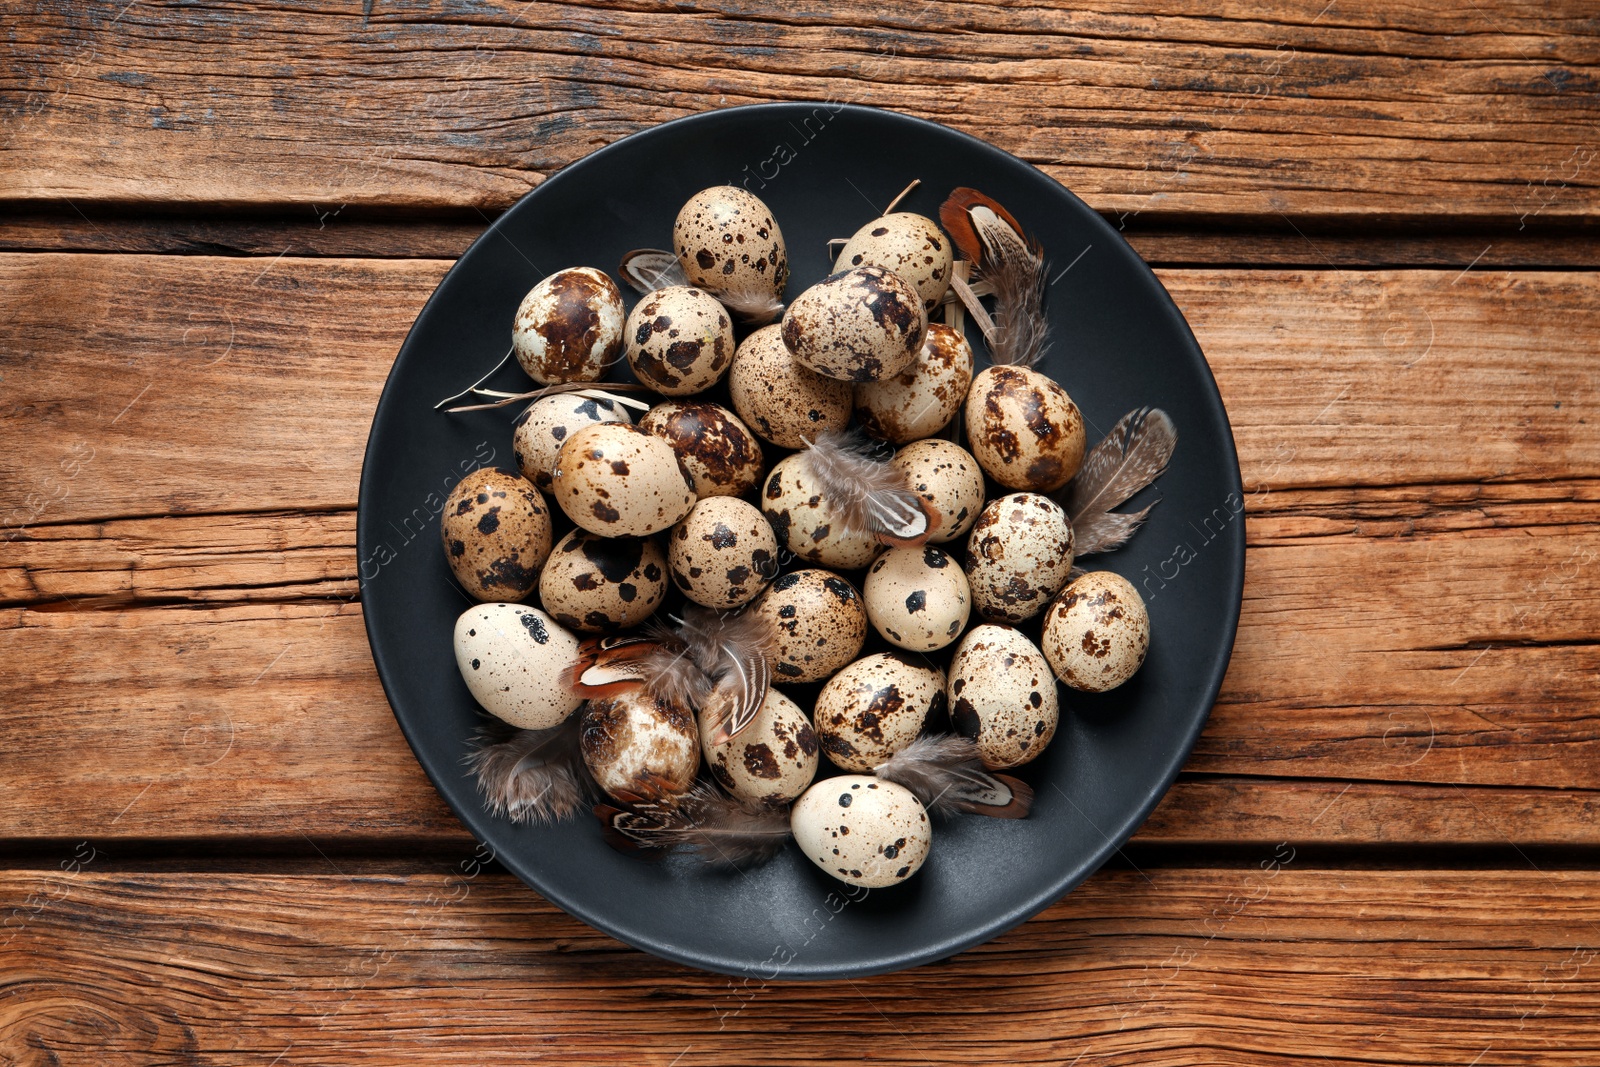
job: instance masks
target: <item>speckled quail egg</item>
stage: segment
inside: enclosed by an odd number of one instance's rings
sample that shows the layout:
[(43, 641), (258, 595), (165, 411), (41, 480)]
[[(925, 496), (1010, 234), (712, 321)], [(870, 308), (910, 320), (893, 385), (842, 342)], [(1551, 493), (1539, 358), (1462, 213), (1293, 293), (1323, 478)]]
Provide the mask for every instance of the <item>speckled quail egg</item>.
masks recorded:
[(717, 382), (731, 363), (735, 348), (732, 321), (723, 306), (704, 290), (686, 286), (670, 286), (643, 296), (630, 314), (626, 326), (626, 358), (639, 381), (665, 396), (685, 396), (700, 393)]
[(666, 441), (672, 446), (698, 497), (742, 496), (759, 482), (764, 469), (764, 457), (759, 441), (746, 425), (731, 411), (715, 403), (667, 401), (652, 408), (639, 419), (639, 427)]
[(702, 721), (700, 739), (711, 774), (728, 792), (737, 797), (774, 804), (795, 800), (811, 784), (818, 766), (818, 738), (804, 711), (790, 698), (775, 688), (769, 688), (763, 704), (752, 723), (729, 741), (717, 746), (709, 744), (714, 730), (709, 719)]
[(540, 575), (539, 592), (541, 605), (562, 625), (590, 633), (618, 631), (640, 624), (659, 608), (667, 593), (667, 555), (655, 538), (602, 537), (580, 529), (571, 531), (553, 550)]
[(848, 884), (868, 888), (883, 888), (897, 884), (914, 875), (926, 861), (931, 845), (931, 825), (923, 805), (909, 789), (865, 775), (843, 775), (817, 782), (798, 800), (791, 813), (791, 825), (797, 846), (814, 864), (833, 877)]
[(944, 648), (958, 638), (970, 617), (971, 596), (967, 579), (957, 561), (943, 550), (931, 545), (886, 550), (868, 570), (863, 589), (869, 619), (882, 636), (900, 648), (923, 652)]
[(952, 257), (951, 243), (932, 220), (916, 213), (898, 212), (874, 219), (860, 228), (843, 247), (834, 268), (837, 272), (870, 264), (894, 271), (915, 287), (929, 312), (940, 304), (949, 286)]
[(561, 446), (571, 434), (586, 426), (603, 423), (627, 423), (632, 422), (624, 406), (606, 398), (594, 398), (572, 393), (543, 396), (530, 404), (513, 422), (513, 456), (523, 476), (534, 483), (544, 493), (552, 489), (551, 475)]
[(821, 681), (855, 659), (863, 647), (869, 625), (862, 596), (848, 580), (823, 569), (809, 569), (787, 573), (775, 579), (751, 610), (768, 618), (778, 640), (771, 661), (775, 679), (788, 684)]
[(1049, 498), (1035, 493), (1014, 493), (991, 501), (977, 519), (968, 542), (966, 573), (975, 607), (984, 619), (1018, 624), (1038, 614), (1068, 582), (1074, 556), (1074, 535), (1063, 508)]
[(873, 382), (896, 376), (914, 361), (922, 347), (929, 321), (916, 290), (895, 272), (870, 265), (834, 274), (806, 290), (792, 302), (782, 318), (783, 340), (791, 355), (800, 363), (824, 376), (851, 382)]
[(1004, 769), (1027, 763), (1042, 752), (1054, 735), (1058, 722), (1058, 702), (1054, 675), (1042, 652), (1023, 633), (1009, 626), (986, 624), (975, 627), (961, 640), (950, 665), (947, 695), (951, 719), (958, 733), (975, 741), (984, 764), (991, 769)]
[(548, 507), (539, 491), (527, 480), (500, 469), (484, 468), (469, 474), (456, 485), (445, 502), (441, 517), (442, 542), (452, 572), (467, 594), (481, 601), (515, 601), (526, 597), (534, 588), (551, 547), (552, 529)]
[(1150, 638), (1149, 618), (1142, 598), (1131, 582), (1112, 572), (1098, 571), (1085, 574), (1068, 585), (1046, 614), (1041, 645), (1051, 668), (1063, 683), (1080, 691), (1101, 692), (1116, 688), (1130, 679), (1141, 667), (1148, 651)]
[(746, 604), (762, 591), (777, 569), (777, 542), (771, 527), (759, 508), (733, 497), (710, 497), (697, 502), (687, 517), (675, 526), (668, 539), (668, 556), (673, 583), (693, 602), (714, 609), (729, 609)]
[(826, 683), (815, 701), (815, 726), (822, 751), (835, 764), (844, 770), (865, 771), (876, 767), (910, 744), (945, 706), (945, 675), (940, 669), (903, 653), (876, 653), (849, 664)]
[(542, 611), (524, 605), (499, 603), (477, 605), (467, 610), (457, 620), (454, 631), (454, 647), (457, 665), (473, 697), (483, 708), (509, 724), (524, 729), (548, 729), (566, 720), (582, 701), (564, 685), (551, 682), (562, 677), (578, 658), (579, 641)]
[(655, 696), (638, 686), (610, 698), (589, 700), (582, 713), (579, 751), (596, 783), (611, 797), (625, 801), (628, 794), (648, 798), (683, 793), (692, 786), (700, 764), (698, 729), (693, 715), (687, 708)]
[(842, 570), (853, 570), (866, 566), (881, 548), (869, 534), (847, 529), (821, 497), (802, 453), (780, 460), (769, 474), (763, 490), (761, 507), (779, 542), (803, 560)]
[(784, 238), (767, 205), (744, 188), (720, 185), (694, 194), (679, 212), (674, 225), (674, 249), (683, 272), (691, 283), (709, 291), (747, 322), (770, 322), (780, 310), (789, 270)]
[(568, 438), (558, 454), (556, 469), (552, 473), (552, 493), (559, 506), (580, 527), (606, 537), (623, 536), (640, 537), (663, 530), (685, 517), (697, 499), (669, 443), (635, 426), (623, 424), (598, 424), (582, 429)]
[(865, 430), (874, 437), (901, 444), (930, 437), (950, 422), (965, 400), (973, 378), (973, 354), (965, 338), (945, 324), (930, 323), (920, 353), (908, 367), (896, 375), (878, 381), (858, 384), (854, 390), (855, 415)]
[(1049, 493), (1064, 486), (1077, 472), (1085, 451), (1085, 427), (1080, 411), (1064, 389), (1048, 377), (1030, 369), (1013, 366), (991, 366), (978, 374), (969, 392), (965, 410), (966, 428), (972, 453), (989, 476), (1007, 488)]
[(781, 326), (775, 324), (755, 331), (738, 346), (728, 378), (729, 392), (735, 411), (760, 437), (782, 448), (799, 449), (823, 433), (845, 429), (852, 412), (852, 385), (820, 375), (796, 362), (783, 343)]
[(914, 491), (938, 511), (941, 523), (928, 540), (934, 543), (946, 543), (964, 535), (971, 529), (983, 507), (985, 488), (982, 471), (970, 453), (955, 443), (937, 438), (915, 442), (901, 449), (890, 461), (905, 474)]
[(623, 347), (624, 306), (619, 287), (603, 272), (593, 268), (579, 267), (556, 272), (537, 283), (522, 300), (513, 321), (513, 347), (520, 365), (539, 385), (600, 380), (607, 366), (621, 355)]

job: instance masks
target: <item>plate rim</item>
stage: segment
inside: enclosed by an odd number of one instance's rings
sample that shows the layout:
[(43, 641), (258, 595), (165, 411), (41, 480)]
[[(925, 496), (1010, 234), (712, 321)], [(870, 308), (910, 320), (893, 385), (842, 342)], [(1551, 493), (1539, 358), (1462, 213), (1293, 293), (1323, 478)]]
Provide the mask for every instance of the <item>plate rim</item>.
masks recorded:
[[(977, 927), (917, 949), (843, 965), (796, 966), (798, 959), (769, 981), (823, 981), (886, 974), (945, 959), (996, 938), (1031, 919), (1075, 889), (1121, 849), (1167, 795), (1209, 720), (1233, 653), (1241, 613), (1245, 570), (1245, 523), (1230, 524), (1225, 559), (1229, 609), (1224, 620), (1225, 641), (1201, 692), (1205, 706), (1175, 751), (1175, 757), (1161, 772), (1159, 786), (1110, 833), (1095, 825), (1104, 842), (1043, 889)], [(1000, 166), (1019, 164), (1037, 170), (1033, 164), (964, 131), (895, 110), (829, 100), (794, 100), (717, 108), (658, 123), (607, 144), (561, 168), (508, 206), (460, 255), (434, 287), (397, 350), (375, 408), (364, 449), (357, 504), (357, 562), (370, 557), (370, 533), (377, 520), (368, 474), (375, 468), (374, 441), (378, 420), (395, 382), (395, 370), (413, 342), (418, 328), (452, 277), (479, 245), (497, 239), (507, 219), (532, 197), (554, 183), (566, 183), (578, 164), (605, 158), (630, 142), (664, 136), (664, 132), (725, 121), (731, 116), (749, 116), (753, 119), (825, 107), (836, 117), (847, 112), (870, 121), (886, 121), (958, 138)], [(635, 949), (698, 970), (745, 978), (760, 964), (722, 960), (713, 953), (691, 951), (669, 942), (636, 935), (593, 913), (581, 899), (545, 888), (532, 867), (513, 853), (502, 854), (491, 848), (497, 861), (535, 893), (573, 917)], [(1245, 500), (1236, 441), (1213, 371), (1182, 312), (1161, 280), (1118, 230), (1063, 183), (1044, 175), (1064, 194), (1078, 203), (1104, 238), (1124, 245), (1161, 297), (1161, 309), (1203, 371), (1210, 387), (1196, 398), (1218, 421), (1225, 432), (1226, 477), (1239, 501)], [(486, 843), (474, 822), (489, 817), (477, 808), (467, 812), (453, 801), (398, 710), (388, 668), (365, 597), (367, 582), (357, 570), (367, 644), (388, 705), (414, 756), (437, 793), (476, 841)]]

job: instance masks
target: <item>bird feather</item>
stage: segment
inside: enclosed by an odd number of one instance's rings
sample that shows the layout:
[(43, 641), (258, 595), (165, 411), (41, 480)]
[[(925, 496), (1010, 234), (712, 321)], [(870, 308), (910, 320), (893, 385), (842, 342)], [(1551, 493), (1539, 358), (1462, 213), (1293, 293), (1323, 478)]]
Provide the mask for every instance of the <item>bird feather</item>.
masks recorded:
[(954, 190), (940, 208), (941, 222), (995, 296), (992, 318), (981, 308), (975, 287), (953, 286), (983, 330), (994, 364), (1033, 366), (1041, 359), (1048, 345), (1048, 324), (1042, 309), (1047, 270), (1041, 248), (1002, 205), (978, 191), (965, 187)]
[(1137, 512), (1119, 513), (1112, 511), (1149, 485), (1164, 471), (1174, 452), (1177, 438), (1174, 424), (1163, 410), (1145, 407), (1127, 413), (1087, 455), (1078, 472), (1061, 495), (1074, 533), (1074, 553), (1079, 556), (1108, 551), (1124, 544), (1145, 519), (1153, 504)]
[(591, 801), (596, 792), (582, 759), (578, 741), (580, 715), (574, 714), (558, 726), (543, 730), (519, 730), (502, 741), (483, 734), (476, 738), (466, 759), (488, 807), (492, 814), (508, 817), (514, 823), (552, 824), (567, 818)]
[(912, 791), (929, 811), (945, 815), (967, 812), (1001, 818), (1023, 818), (1030, 812), (1033, 795), (1031, 788), (1011, 776), (993, 774), (983, 769), (976, 744), (967, 738), (951, 735), (926, 735), (918, 738), (873, 770), (875, 777), (899, 784)]
[(632, 287), (642, 294), (673, 286), (690, 285), (677, 258), (671, 251), (651, 249), (637, 249), (624, 254), (618, 271)]
[(904, 471), (871, 455), (871, 446), (859, 432), (824, 432), (801, 454), (830, 513), (850, 530), (871, 535), (878, 543), (899, 547), (922, 545), (939, 526), (940, 514), (916, 493)]
[(769, 806), (725, 795), (708, 784), (700, 783), (684, 794), (654, 801), (635, 802), (623, 807), (599, 805), (594, 809), (608, 829), (608, 839), (624, 850), (650, 855), (679, 850), (690, 852), (707, 866), (738, 869), (765, 862), (778, 852), (791, 836), (788, 806)]

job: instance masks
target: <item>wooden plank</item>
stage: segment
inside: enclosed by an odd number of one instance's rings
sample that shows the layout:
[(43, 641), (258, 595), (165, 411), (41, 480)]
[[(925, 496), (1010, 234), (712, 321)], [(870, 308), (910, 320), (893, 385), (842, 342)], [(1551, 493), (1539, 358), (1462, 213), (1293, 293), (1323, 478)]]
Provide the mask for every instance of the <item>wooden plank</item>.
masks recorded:
[[(0, 360), (13, 427), (0, 454), (0, 488), (11, 509), (0, 520), (10, 528), (153, 514), (354, 508), (361, 452), (373, 408), (398, 344), (448, 264), (440, 261), (25, 254), (0, 254), (0, 312), (12, 326), (0, 338)], [(1587, 339), (1600, 333), (1600, 274), (1582, 272), (1172, 270), (1160, 273), (1200, 339), (1228, 405), (1251, 498), (1285, 489), (1593, 479), (1600, 476), (1600, 372)]]
[(622, 136), (666, 119), (725, 105), (810, 98), (884, 106), (946, 122), (1035, 162), (1101, 209), (1119, 215), (1433, 217), (1558, 227), (1595, 214), (1596, 44), (1585, 8), (1573, 3), (1478, 10), (1435, 1), (1398, 12), (1377, 0), (1299, 0), (1264, 17), (1248, 4), (1173, 0), (1159, 4), (972, 4), (943, 0), (901, 10), (861, 0), (803, 11), (750, 1), (690, 16), (639, 3), (491, 3), (456, 9), (308, 4), (225, 10), (109, 1), (87, 5), (47, 2), (22, 15), (4, 41), (6, 199), (31, 206), (71, 202), (297, 208), (318, 225), (364, 205), (420, 211), (502, 208), (549, 173)]
[(1600, 1053), (1600, 985), (1592, 946), (1600, 914), (1600, 874), (1570, 871), (1338, 871), (1309, 869), (1287, 848), (1243, 869), (1103, 871), (1036, 920), (956, 959), (892, 976), (823, 983), (787, 983), (768, 968), (745, 979), (705, 975), (637, 953), (565, 916), (505, 876), (484, 872), (466, 847), (459, 861), (419, 874), (246, 875), (121, 873), (97, 855), (64, 870), (0, 874), (0, 901), (9, 916), (8, 994), (0, 1003), (0, 1046), (25, 1062), (69, 1061), (91, 1053), (96, 1063), (199, 1062), (362, 1063), (424, 1057), (431, 1063), (751, 1063), (809, 1065), (859, 1056), (876, 1063), (969, 1064), (1287, 1065), (1317, 1059), (1433, 1065), (1592, 1064)]

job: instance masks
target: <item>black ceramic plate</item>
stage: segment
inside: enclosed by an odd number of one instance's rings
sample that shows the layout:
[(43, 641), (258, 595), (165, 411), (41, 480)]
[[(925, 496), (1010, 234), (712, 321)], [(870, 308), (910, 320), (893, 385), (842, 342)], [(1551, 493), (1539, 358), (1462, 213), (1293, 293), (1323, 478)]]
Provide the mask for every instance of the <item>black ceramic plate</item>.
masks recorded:
[[(358, 540), (366, 625), (378, 672), (405, 735), (442, 796), (504, 865), (561, 908), (635, 947), (703, 969), (766, 978), (834, 978), (887, 972), (948, 956), (993, 937), (1039, 912), (1099, 867), (1139, 826), (1172, 782), (1207, 717), (1229, 659), (1241, 600), (1243, 564), (1242, 488), (1230, 430), (1213, 378), (1181, 314), (1146, 265), (1098, 214), (1034, 167), (962, 133), (897, 114), (838, 104), (782, 104), (722, 110), (668, 123), (605, 148), (556, 174), (498, 219), (449, 272), (422, 312), (398, 355), (374, 418), (361, 481)], [(1042, 243), (1052, 263), (1047, 305), (1055, 339), (1042, 370), (1063, 383), (1087, 416), (1091, 443), (1132, 407), (1156, 404), (1171, 414), (1180, 434), (1175, 460), (1157, 486), (1160, 503), (1128, 547), (1093, 562), (1134, 580), (1147, 598), (1153, 638), (1144, 669), (1122, 689), (1093, 698), (1063, 692), (1062, 724), (1050, 749), (1021, 773), (1037, 790), (1033, 815), (1023, 822), (968, 818), (938, 824), (932, 858), (907, 884), (865, 894), (828, 879), (793, 848), (747, 874), (702, 872), (681, 862), (645, 864), (613, 852), (589, 817), (553, 828), (518, 827), (487, 814), (461, 761), (480, 717), (453, 663), (452, 629), (467, 601), (453, 583), (437, 539), (437, 512), (457, 476), (482, 462), (509, 466), (511, 409), (447, 416), (432, 409), (504, 355), (518, 301), (543, 274), (578, 264), (614, 270), (630, 248), (669, 247), (675, 211), (696, 190), (721, 183), (744, 184), (768, 203), (788, 240), (792, 296), (828, 272), (826, 239), (849, 236), (914, 178), (924, 183), (903, 207), (932, 216), (951, 188), (972, 185), (1005, 204)], [(521, 375), (514, 367), (499, 380), (514, 386)]]

